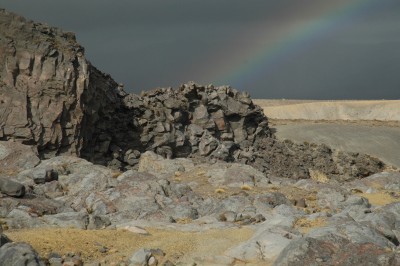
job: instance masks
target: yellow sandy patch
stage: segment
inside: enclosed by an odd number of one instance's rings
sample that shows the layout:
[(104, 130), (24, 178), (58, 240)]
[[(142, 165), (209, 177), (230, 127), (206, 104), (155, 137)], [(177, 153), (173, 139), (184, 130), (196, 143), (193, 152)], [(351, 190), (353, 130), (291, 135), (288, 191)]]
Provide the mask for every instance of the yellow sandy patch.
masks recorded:
[(329, 180), (328, 176), (320, 171), (311, 169), (309, 169), (310, 177), (314, 180), (323, 183), (328, 183), (329, 181)]
[[(85, 262), (90, 262), (99, 261), (105, 263), (117, 262), (128, 259), (138, 248), (161, 248), (167, 255), (165, 259), (170, 259), (171, 261), (190, 262), (192, 257), (220, 255), (228, 249), (252, 237), (254, 231), (249, 228), (234, 228), (219, 230), (211, 230), (203, 232), (186, 232), (146, 228), (150, 235), (145, 235), (135, 234), (126, 230), (90, 230), (47, 228), (45, 229), (34, 229), (12, 230), (6, 231), (7, 236), (14, 241), (20, 241), (29, 243), (38, 251), (41, 256), (45, 257), (51, 252), (56, 252), (60, 254), (65, 254), (69, 252), (80, 252)], [(98, 249), (104, 246), (108, 248), (108, 252), (102, 254)]]
[(386, 192), (379, 192), (377, 193), (357, 193), (357, 195), (367, 198), (369, 200), (370, 204), (377, 206), (383, 206), (392, 203), (396, 202), (400, 202), (400, 198), (396, 198), (392, 196)]
[(316, 228), (322, 227), (326, 225), (326, 221), (324, 217), (319, 217), (313, 220), (309, 220), (306, 218), (301, 218), (296, 221), (294, 225), (294, 227), (298, 229), (301, 232), (305, 234), (309, 232), (311, 229)]

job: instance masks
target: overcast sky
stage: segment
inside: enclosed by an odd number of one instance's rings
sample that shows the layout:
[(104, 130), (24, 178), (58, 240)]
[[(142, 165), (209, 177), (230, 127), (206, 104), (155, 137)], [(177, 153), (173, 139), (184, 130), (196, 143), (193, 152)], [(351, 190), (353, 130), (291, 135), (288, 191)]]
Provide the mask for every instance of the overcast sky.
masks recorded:
[(330, 1), (310, 0), (195, 0), (59, 0), (1, 0), (0, 6), (31, 19), (47, 23), (76, 33), (79, 43), (85, 47), (87, 58), (102, 71), (110, 74), (118, 82), (124, 83), (127, 91), (137, 92), (158, 87), (176, 86), (191, 80), (201, 84), (230, 85), (238, 89), (248, 91), (255, 98), (342, 99), (400, 99), (400, 0), (334, 0)]

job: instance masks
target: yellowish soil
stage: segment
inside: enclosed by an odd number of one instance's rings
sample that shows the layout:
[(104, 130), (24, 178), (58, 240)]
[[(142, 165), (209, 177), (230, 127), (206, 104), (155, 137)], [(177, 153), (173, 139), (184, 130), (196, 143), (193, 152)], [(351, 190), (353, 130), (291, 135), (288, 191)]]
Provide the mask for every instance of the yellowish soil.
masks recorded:
[(372, 205), (377, 206), (383, 206), (392, 203), (396, 202), (400, 202), (400, 197), (395, 197), (389, 194), (388, 192), (384, 191), (383, 192), (373, 193), (357, 193), (357, 195), (367, 198)]
[[(249, 239), (254, 233), (252, 229), (248, 228), (234, 228), (219, 230), (211, 230), (204, 232), (185, 232), (168, 230), (152, 229), (146, 229), (150, 235), (143, 235), (137, 234), (124, 230), (90, 230), (48, 228), (44, 229), (33, 229), (11, 230), (5, 231), (6, 235), (14, 241), (20, 241), (29, 243), (38, 251), (41, 256), (45, 257), (51, 252), (56, 252), (60, 254), (65, 254), (69, 252), (80, 253), (85, 262), (93, 262), (95, 261), (109, 264), (127, 260), (138, 248), (159, 248), (167, 254), (163, 261), (168, 259), (173, 262), (189, 263), (193, 257), (220, 255), (230, 248), (240, 243)], [(102, 253), (98, 250), (103, 246), (108, 248), (107, 253)]]
[(312, 229), (322, 227), (326, 225), (326, 221), (325, 218), (321, 217), (319, 217), (313, 220), (309, 220), (306, 218), (301, 218), (296, 221), (294, 225), (294, 227), (298, 229), (301, 233), (305, 234), (309, 232)]

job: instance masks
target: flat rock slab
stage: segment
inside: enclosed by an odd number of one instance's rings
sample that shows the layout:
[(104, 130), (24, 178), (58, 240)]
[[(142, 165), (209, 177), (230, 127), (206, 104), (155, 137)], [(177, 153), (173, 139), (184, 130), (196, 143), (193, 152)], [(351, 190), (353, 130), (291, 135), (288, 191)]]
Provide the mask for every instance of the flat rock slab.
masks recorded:
[(27, 169), (33, 168), (41, 162), (39, 158), (35, 147), (24, 145), (20, 143), (11, 141), (0, 141), (0, 174), (15, 175), (20, 171)]
[(321, 144), (325, 144), (333, 148), (349, 152), (354, 152), (365, 153), (378, 158), (386, 163), (394, 166), (400, 168), (400, 127), (378, 126), (371, 126), (345, 123), (301, 122), (291, 122), (285, 125), (273, 125), (276, 131), (275, 135), (280, 139), (289, 139), (296, 142), (307, 142)]

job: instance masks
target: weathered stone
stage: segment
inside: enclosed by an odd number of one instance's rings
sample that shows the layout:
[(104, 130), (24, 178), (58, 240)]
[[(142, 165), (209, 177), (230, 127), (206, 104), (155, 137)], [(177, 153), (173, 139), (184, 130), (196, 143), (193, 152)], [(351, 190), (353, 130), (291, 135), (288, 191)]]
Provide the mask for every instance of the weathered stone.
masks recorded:
[(25, 194), (25, 186), (8, 178), (0, 178), (0, 192), (7, 195), (14, 197), (23, 197)]
[(43, 266), (46, 264), (40, 260), (38, 255), (29, 244), (23, 243), (7, 243), (0, 248), (0, 266), (18, 265), (39, 266)]
[(87, 227), (89, 223), (89, 217), (86, 213), (80, 212), (67, 212), (65, 213), (61, 213), (53, 215), (45, 215), (43, 216), (43, 220), (50, 225), (55, 226), (67, 228), (87, 229)]
[(58, 180), (58, 173), (52, 169), (48, 169), (38, 168), (39, 169), (35, 169), (32, 174), (32, 178), (36, 185), (37, 184), (42, 184), (46, 182), (50, 182), (54, 180)]
[(200, 155), (205, 156), (210, 155), (218, 146), (218, 141), (212, 136), (208, 134), (205, 134), (201, 139), (199, 145), (199, 147)]
[(150, 258), (152, 254), (151, 252), (152, 251), (142, 248), (138, 250), (130, 257), (129, 261), (131, 266), (147, 266), (148, 264), (149, 258)]
[(371, 265), (393, 266), (398, 264), (398, 256), (393, 252), (370, 243), (359, 244), (357, 243), (353, 243), (339, 236), (330, 236), (323, 239), (307, 238), (301, 238), (293, 241), (280, 253), (279, 257), (275, 260), (274, 265), (284, 266), (295, 265), (343, 265), (347, 266), (354, 265)]

